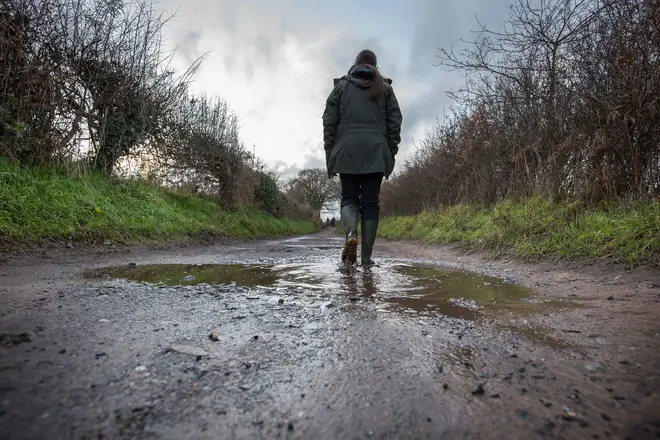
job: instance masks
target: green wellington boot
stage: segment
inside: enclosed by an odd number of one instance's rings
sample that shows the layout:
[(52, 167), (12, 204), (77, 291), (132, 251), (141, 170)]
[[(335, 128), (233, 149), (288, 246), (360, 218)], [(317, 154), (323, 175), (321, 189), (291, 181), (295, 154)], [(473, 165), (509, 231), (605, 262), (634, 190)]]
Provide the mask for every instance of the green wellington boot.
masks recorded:
[(358, 244), (357, 231), (359, 211), (358, 207), (354, 205), (347, 205), (341, 208), (341, 219), (346, 235), (346, 239), (342, 253), (341, 259), (343, 263), (355, 264), (357, 257), (357, 250)]
[(376, 239), (378, 226), (378, 221), (368, 220), (361, 220), (361, 236), (362, 240), (361, 251), (361, 262), (363, 266), (370, 266), (375, 264), (373, 260), (371, 259), (374, 245)]

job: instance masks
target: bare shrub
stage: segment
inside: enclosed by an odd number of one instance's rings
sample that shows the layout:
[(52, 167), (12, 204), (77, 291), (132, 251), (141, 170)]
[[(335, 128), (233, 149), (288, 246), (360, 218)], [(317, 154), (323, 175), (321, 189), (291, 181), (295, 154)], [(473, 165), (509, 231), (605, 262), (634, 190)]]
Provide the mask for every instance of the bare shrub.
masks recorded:
[(660, 192), (660, 71), (659, 2), (630, 0), (515, 0), (503, 28), (494, 31), (480, 25), (476, 38), (462, 51), (440, 50), (440, 66), (466, 73), (466, 83), (458, 90), (450, 92), (460, 109), (429, 133), (412, 159), (383, 189), (384, 212), (410, 214), (442, 205), (462, 202), (488, 204), (504, 199), (540, 195), (552, 198), (575, 198), (593, 202), (621, 197), (638, 198), (657, 196)]

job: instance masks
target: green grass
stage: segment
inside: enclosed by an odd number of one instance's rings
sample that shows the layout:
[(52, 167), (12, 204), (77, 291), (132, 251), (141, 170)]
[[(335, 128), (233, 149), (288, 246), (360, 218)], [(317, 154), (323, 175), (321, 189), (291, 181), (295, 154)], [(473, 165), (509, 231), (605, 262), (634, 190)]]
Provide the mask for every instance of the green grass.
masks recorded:
[(73, 178), (55, 170), (22, 169), (0, 159), (0, 243), (11, 244), (33, 243), (49, 240), (73, 240), (78, 242), (97, 243), (106, 240), (122, 244), (183, 241), (191, 239), (228, 237), (245, 238), (308, 233), (317, 231), (313, 221), (303, 222), (277, 218), (251, 210), (225, 211), (211, 198), (197, 196), (183, 192), (158, 188), (143, 183), (112, 179), (99, 175), (89, 175)]
[(522, 259), (535, 259), (540, 257), (607, 259), (630, 263), (656, 263), (660, 261), (660, 203), (656, 201), (620, 202), (605, 208), (586, 208), (577, 202), (552, 203), (543, 199), (535, 198), (519, 202), (506, 201), (488, 208), (478, 208), (465, 205), (453, 206), (433, 212), (427, 212), (411, 217), (389, 217), (382, 220), (379, 230), (381, 236), (388, 238), (405, 239), (417, 239), (429, 242), (456, 245), (471, 251), (488, 250), (501, 255), (506, 254)]

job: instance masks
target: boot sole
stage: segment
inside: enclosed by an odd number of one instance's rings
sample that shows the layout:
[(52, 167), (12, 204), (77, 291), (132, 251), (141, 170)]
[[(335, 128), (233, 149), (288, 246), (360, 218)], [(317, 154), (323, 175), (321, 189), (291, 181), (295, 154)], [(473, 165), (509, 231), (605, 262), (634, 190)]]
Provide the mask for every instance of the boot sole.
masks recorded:
[(346, 242), (344, 246), (345, 261), (353, 265), (357, 260), (357, 256), (358, 240), (354, 237), (350, 237)]

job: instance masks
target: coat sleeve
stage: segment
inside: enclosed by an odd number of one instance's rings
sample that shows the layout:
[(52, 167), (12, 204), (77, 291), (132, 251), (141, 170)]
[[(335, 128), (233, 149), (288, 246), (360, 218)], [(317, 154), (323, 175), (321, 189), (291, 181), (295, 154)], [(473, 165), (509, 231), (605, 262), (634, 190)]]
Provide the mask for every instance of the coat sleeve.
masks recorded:
[(399, 145), (401, 141), (401, 129), (403, 118), (394, 90), (390, 88), (386, 102), (386, 119), (388, 143), (393, 156), (394, 156), (398, 153)]
[(326, 152), (331, 150), (334, 145), (339, 121), (339, 100), (338, 85), (332, 91), (328, 97), (326, 103), (325, 110), (323, 114), (323, 130), (324, 148)]

